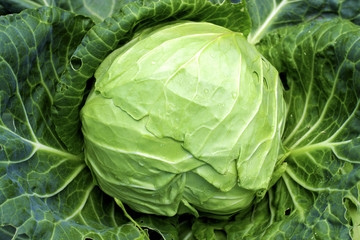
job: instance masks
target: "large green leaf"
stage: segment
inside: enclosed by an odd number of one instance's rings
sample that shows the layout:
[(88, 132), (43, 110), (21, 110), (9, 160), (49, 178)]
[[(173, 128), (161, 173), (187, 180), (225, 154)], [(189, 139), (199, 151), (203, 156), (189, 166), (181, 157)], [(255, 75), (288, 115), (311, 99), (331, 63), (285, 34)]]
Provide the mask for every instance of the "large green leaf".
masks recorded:
[[(233, 238), (257, 239), (261, 237), (268, 239), (350, 239), (351, 234), (358, 232), (358, 219), (360, 215), (360, 200), (359, 196), (360, 176), (360, 54), (359, 27), (346, 20), (334, 19), (336, 20), (320, 20), (274, 31), (263, 38), (258, 47), (267, 59), (279, 70), (285, 85), (285, 98), (288, 104), (287, 118), (283, 141), (287, 151), (284, 157), (288, 167), (282, 178), (268, 194), (268, 198), (254, 208), (252, 215), (241, 218), (228, 226), (227, 231)], [(239, 225), (242, 221), (250, 224)]]
[(0, 118), (0, 239), (81, 239), (87, 236), (102, 236), (106, 238), (116, 237), (120, 232), (124, 238), (131, 239), (140, 236), (139, 230), (124, 217), (120, 214), (113, 215), (115, 206), (113, 200), (107, 197), (95, 186), (91, 175), (85, 165), (82, 155), (69, 154), (55, 132), (51, 114), (51, 106), (54, 100), (55, 87), (71, 56), (84, 35), (93, 24), (89, 19), (56, 9), (43, 8), (38, 10), (27, 10), (18, 15), (11, 15), (0, 18)]
[(19, 12), (25, 9), (34, 8), (38, 8), (43, 6), (54, 7), (58, 7), (79, 14), (90, 17), (93, 21), (97, 23), (102, 22), (105, 18), (109, 17), (118, 12), (121, 7), (129, 1), (123, 0), (88, 0), (71, 0), (73, 1), (65, 0), (11, 0), (7, 0), (3, 3), (6, 9), (11, 12)]
[(247, 1), (253, 27), (248, 39), (252, 43), (256, 43), (267, 33), (277, 28), (290, 25), (294, 25), (305, 22), (308, 22), (314, 19), (321, 18), (331, 18), (340, 16), (343, 18), (349, 19), (358, 24), (360, 24), (360, 2), (357, 0), (310, 0), (245, 0)]

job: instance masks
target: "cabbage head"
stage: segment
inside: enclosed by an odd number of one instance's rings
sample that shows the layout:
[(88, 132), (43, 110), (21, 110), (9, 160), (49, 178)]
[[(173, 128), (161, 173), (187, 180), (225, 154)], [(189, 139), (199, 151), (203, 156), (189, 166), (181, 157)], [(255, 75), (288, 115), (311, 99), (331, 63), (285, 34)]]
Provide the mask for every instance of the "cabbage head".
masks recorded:
[(102, 190), (114, 198), (118, 203), (123, 202), (138, 212), (169, 216), (189, 212), (197, 216), (201, 213), (217, 215), (229, 215), (246, 209), (262, 196), (276, 179), (281, 149), (281, 136), (284, 124), (285, 110), (282, 85), (276, 70), (246, 39), (242, 34), (210, 23), (177, 21), (170, 24), (158, 26), (139, 31), (127, 44), (116, 50), (105, 59), (95, 74), (96, 82), (81, 112), (82, 128), (85, 140), (85, 151), (86, 161)]

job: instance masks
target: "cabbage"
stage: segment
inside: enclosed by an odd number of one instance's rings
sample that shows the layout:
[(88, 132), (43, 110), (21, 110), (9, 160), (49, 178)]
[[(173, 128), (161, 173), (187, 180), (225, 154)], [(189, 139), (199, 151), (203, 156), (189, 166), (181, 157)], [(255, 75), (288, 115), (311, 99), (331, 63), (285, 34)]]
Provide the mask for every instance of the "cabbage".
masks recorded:
[(106, 58), (95, 73), (95, 86), (81, 111), (82, 129), (85, 141), (85, 158), (103, 191), (140, 212), (162, 215), (172, 216), (179, 212), (193, 212), (196, 216), (198, 211), (222, 215), (231, 214), (247, 208), (252, 205), (254, 199), (261, 199), (268, 188), (279, 159), (281, 139), (285, 116), (285, 104), (282, 93), (283, 89), (276, 69), (250, 44), (242, 34), (210, 23), (188, 22), (182, 21), (146, 29), (137, 34), (129, 43), (116, 50)]

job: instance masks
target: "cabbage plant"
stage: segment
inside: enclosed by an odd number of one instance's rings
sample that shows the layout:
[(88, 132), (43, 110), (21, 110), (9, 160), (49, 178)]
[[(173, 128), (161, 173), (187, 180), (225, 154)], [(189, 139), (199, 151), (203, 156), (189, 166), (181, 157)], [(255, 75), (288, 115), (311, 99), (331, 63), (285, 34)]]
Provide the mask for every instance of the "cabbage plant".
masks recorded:
[(264, 0), (223, 1), (213, 0), (121, 0), (117, 1), (7, 0), (0, 3), (0, 239), (267, 239), (360, 239), (360, 109), (360, 43), (359, 38), (360, 6), (358, 1)]

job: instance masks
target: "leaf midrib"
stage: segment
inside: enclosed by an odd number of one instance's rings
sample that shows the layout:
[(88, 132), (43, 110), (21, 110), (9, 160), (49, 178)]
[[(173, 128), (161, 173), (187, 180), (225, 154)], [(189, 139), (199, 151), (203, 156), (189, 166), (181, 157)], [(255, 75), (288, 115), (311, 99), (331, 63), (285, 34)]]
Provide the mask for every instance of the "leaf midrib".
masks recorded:
[(35, 148), (33, 152), (42, 151), (43, 151), (55, 154), (55, 155), (62, 156), (70, 160), (82, 161), (83, 160), (81, 156), (83, 155), (79, 154), (81, 155), (75, 155), (70, 153), (63, 150), (57, 149), (50, 146), (45, 145), (37, 141), (32, 141), (28, 139), (24, 138), (16, 133), (5, 127), (1, 125), (0, 124), (0, 129), (3, 129), (8, 132), (15, 136), (22, 141), (30, 144)]

